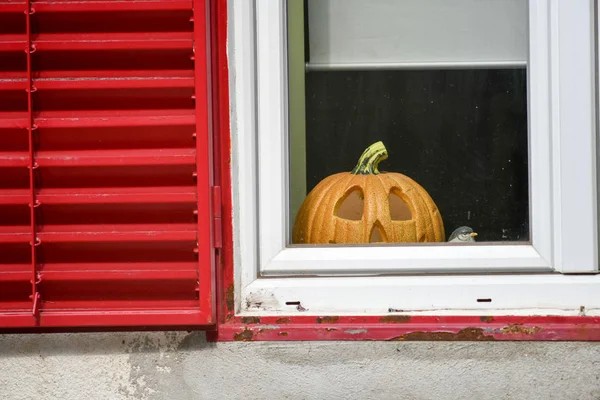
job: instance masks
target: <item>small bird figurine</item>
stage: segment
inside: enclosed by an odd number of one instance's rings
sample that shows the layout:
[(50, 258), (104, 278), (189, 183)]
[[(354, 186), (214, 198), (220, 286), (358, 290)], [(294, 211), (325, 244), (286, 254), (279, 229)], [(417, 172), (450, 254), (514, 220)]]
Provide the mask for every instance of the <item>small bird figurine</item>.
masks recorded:
[(465, 226), (461, 226), (455, 230), (449, 237), (448, 242), (475, 242), (475, 236), (477, 236), (477, 232), (476, 234), (471, 227)]

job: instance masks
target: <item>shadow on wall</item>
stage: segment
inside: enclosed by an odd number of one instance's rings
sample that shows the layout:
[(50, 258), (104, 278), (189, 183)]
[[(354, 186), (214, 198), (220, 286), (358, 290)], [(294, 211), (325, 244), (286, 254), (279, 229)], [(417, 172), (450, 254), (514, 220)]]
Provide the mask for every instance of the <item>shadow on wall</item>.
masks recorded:
[(198, 351), (215, 348), (216, 343), (206, 341), (206, 334), (200, 331), (169, 332), (115, 332), (99, 333), (95, 332), (50, 334), (0, 334), (0, 357), (29, 356), (80, 355), (95, 355), (100, 354), (104, 355), (130, 353), (155, 353), (168, 351), (172, 352), (179, 351)]

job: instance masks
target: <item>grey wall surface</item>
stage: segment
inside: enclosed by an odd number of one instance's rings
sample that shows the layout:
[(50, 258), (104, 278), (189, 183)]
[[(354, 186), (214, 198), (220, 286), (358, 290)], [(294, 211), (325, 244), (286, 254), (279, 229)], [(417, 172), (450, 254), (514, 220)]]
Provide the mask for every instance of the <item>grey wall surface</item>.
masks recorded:
[(501, 342), (491, 343), (459, 342), (305, 342), (207, 343), (202, 332), (161, 332), (157, 333), (106, 333), (27, 335), (0, 335), (0, 399), (66, 399), (316, 399), (600, 399), (600, 343)]

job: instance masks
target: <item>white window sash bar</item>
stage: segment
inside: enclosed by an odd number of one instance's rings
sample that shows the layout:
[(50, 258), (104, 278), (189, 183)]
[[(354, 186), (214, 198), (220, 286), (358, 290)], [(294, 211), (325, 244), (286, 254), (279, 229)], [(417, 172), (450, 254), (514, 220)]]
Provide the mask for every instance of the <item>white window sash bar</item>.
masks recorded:
[(553, 112), (552, 133), (554, 204), (554, 263), (556, 270), (565, 273), (598, 273), (598, 255), (596, 165), (596, 118), (595, 45), (594, 0), (551, 0), (551, 23), (554, 27), (551, 31), (551, 64), (554, 68), (552, 72), (551, 99)]
[(300, 279), (286, 278), (259, 279), (243, 289), (243, 298), (249, 300), (242, 305), (242, 315), (266, 316), (271, 315), (396, 315), (400, 314), (421, 315), (579, 315), (600, 316), (600, 297), (598, 293), (600, 286), (600, 275), (563, 275), (559, 274), (503, 275), (488, 275), (474, 276), (460, 275), (381, 277), (304, 278)]

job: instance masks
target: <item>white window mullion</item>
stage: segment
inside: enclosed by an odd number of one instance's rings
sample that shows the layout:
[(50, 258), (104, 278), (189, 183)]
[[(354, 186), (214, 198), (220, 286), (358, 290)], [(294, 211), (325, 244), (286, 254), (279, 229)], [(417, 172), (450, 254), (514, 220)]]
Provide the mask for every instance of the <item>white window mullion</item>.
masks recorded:
[(551, 79), (550, 56), (550, 42), (549, 5), (546, 0), (529, 0), (529, 57), (527, 74), (528, 88), (528, 114), (529, 134), (528, 138), (530, 203), (531, 233), (531, 242), (534, 247), (549, 265), (553, 265), (553, 249), (552, 234), (553, 212), (551, 199), (552, 195), (552, 184), (551, 125), (550, 83)]
[[(256, 68), (254, 3), (250, 1), (234, 2), (230, 10), (231, 23), (229, 27), (228, 58), (230, 70), (234, 72), (230, 77), (231, 87), (235, 89), (230, 91), (232, 145), (232, 158), (233, 196), (236, 200), (236, 207), (233, 208), (235, 248), (234, 256), (236, 281), (236, 285), (248, 284), (258, 278), (258, 239), (256, 233), (258, 222), (258, 193), (256, 181), (257, 162), (256, 158), (257, 124), (256, 89)], [(236, 301), (236, 310), (239, 311), (239, 302)], [(236, 299), (239, 299), (239, 292), (236, 292)]]
[(260, 248), (259, 252), (260, 264), (264, 265), (286, 247), (287, 233), (285, 222), (288, 218), (287, 197), (288, 150), (287, 145), (287, 70), (285, 1), (257, 0), (255, 4), (256, 10), (257, 93), (258, 145), (259, 227)]
[(555, 244), (555, 270), (565, 273), (592, 273), (598, 271), (597, 199), (596, 172), (595, 51), (594, 0), (577, 0), (573, 1), (551, 0), (551, 24), (556, 24), (552, 29), (551, 63), (553, 67), (552, 79), (553, 137), (553, 170), (555, 223), (553, 228)]

